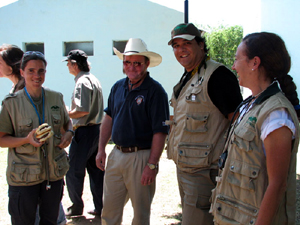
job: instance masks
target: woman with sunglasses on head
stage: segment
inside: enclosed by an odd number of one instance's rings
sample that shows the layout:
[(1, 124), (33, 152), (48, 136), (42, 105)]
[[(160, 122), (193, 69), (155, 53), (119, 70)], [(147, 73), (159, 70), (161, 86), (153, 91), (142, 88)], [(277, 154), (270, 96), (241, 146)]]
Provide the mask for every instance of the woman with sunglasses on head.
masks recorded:
[[(11, 216), (12, 224), (34, 224), (35, 220), (37, 206), (39, 205), (40, 224), (56, 224), (63, 190), (63, 179), (69, 167), (67, 156), (64, 150), (70, 143), (73, 134), (72, 125), (65, 107), (62, 94), (43, 88), (42, 85), (44, 83), (47, 63), (42, 53), (38, 52), (26, 52), (22, 58), (21, 67), (21, 75), (25, 81), (25, 85), (24, 89), (6, 97), (2, 103), (2, 108), (0, 114), (0, 147), (9, 147), (8, 154), (7, 179), (9, 186), (9, 212)], [(49, 124), (54, 135), (45, 141), (41, 139), (37, 139), (36, 132), (37, 128), (44, 123)]]
[[(21, 62), (23, 55), (23, 51), (18, 47), (14, 45), (8, 44), (4, 44), (0, 46), (0, 77), (4, 77), (7, 78), (12, 81), (13, 85), (11, 91), (10, 89), (10, 94), (11, 94), (23, 89), (25, 85), (25, 83), (24, 79), (21, 75), (20, 70)], [(60, 225), (66, 224), (66, 219), (64, 210), (62, 204), (60, 204), (59, 216), (58, 217), (57, 224)], [(39, 214), (37, 209), (37, 215), (35, 225), (39, 224)]]
[(253, 94), (241, 104), (239, 110), (240, 114), (232, 126), (227, 139), (223, 156), (227, 154), (226, 164), (220, 165), (220, 172), (217, 186), (213, 192), (211, 211), (214, 216), (215, 224), (242, 224), (271, 225), (295, 224), (296, 192), (296, 157), (299, 141), (299, 128), (300, 108), (295, 85), (292, 78), (288, 73), (291, 65), (291, 60), (283, 40), (277, 34), (262, 32), (247, 35), (238, 47), (232, 69), (236, 70), (240, 85), (249, 88)]

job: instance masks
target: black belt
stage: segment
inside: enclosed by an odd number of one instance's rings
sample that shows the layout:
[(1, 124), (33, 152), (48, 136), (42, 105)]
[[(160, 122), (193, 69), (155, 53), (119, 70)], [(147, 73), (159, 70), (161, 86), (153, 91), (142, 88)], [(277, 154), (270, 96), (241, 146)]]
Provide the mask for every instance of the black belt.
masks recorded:
[(116, 148), (123, 152), (124, 153), (129, 153), (136, 152), (142, 150), (151, 149), (149, 148), (144, 148), (135, 146), (133, 147), (123, 147), (116, 145)]
[(80, 127), (86, 127), (90, 126), (101, 125), (99, 124), (89, 124), (85, 125), (77, 125), (73, 126), (73, 129), (74, 131)]

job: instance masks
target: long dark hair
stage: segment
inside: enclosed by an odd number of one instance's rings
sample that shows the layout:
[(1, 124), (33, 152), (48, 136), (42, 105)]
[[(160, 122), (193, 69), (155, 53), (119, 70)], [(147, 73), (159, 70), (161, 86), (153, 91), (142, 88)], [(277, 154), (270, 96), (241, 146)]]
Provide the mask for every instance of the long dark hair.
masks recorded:
[(14, 76), (18, 79), (18, 83), (16, 85), (14, 89), (14, 93), (15, 92), (24, 88), (25, 84), (24, 80), (20, 73), (21, 60), (22, 60), (23, 55), (23, 51), (17, 46), (9, 44), (4, 44), (0, 46), (0, 55), (7, 65), (11, 67), (12, 68), (12, 72), (10, 75), (10, 76)]
[(269, 77), (272, 81), (275, 80), (279, 82), (281, 90), (283, 91), (285, 95), (295, 108), (299, 120), (300, 116), (300, 109), (298, 96), (296, 90), (296, 85), (293, 81), (293, 78), (287, 73), (290, 71), (291, 63), (291, 59), (284, 42), (277, 34), (265, 32), (260, 33), (253, 33), (248, 35), (243, 38), (243, 42), (246, 46), (246, 54), (249, 59), (252, 59), (256, 56), (260, 58), (261, 62), (259, 67), (263, 69), (267, 77)]

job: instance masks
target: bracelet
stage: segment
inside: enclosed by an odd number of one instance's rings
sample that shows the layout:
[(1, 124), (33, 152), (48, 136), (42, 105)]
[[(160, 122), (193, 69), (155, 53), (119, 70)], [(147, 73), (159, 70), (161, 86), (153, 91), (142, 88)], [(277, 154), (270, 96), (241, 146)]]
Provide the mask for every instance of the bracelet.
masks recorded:
[(70, 130), (65, 131), (67, 132), (71, 132), (73, 137), (75, 134), (75, 132), (74, 131), (69, 129)]

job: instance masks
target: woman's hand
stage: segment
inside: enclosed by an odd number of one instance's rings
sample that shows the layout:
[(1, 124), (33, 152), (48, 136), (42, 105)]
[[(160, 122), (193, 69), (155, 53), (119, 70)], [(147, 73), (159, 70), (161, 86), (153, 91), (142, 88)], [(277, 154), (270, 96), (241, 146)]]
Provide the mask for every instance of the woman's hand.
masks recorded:
[(36, 129), (33, 129), (27, 136), (26, 138), (28, 143), (34, 146), (34, 147), (38, 147), (42, 146), (43, 143), (44, 145), (44, 142), (39, 142), (35, 137), (35, 133)]

